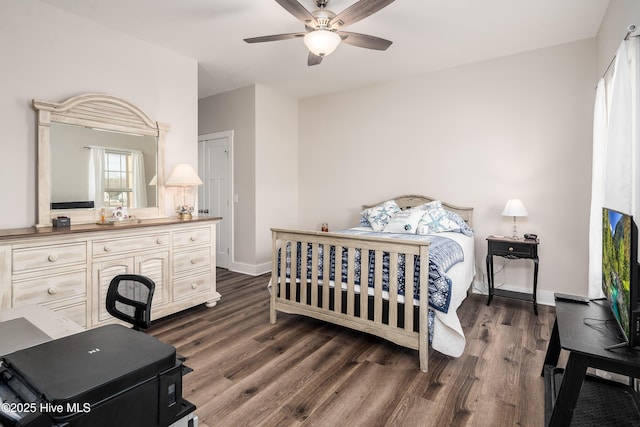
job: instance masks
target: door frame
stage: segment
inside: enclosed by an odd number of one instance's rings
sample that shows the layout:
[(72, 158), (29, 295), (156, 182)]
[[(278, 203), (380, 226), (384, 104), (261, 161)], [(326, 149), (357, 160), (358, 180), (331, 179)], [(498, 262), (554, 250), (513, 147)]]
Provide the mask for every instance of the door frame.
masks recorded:
[(234, 131), (232, 130), (218, 132), (200, 135), (198, 137), (198, 165), (200, 169), (202, 159), (200, 157), (202, 154), (201, 146), (203, 142), (214, 139), (228, 138), (227, 139), (229, 143), (227, 173), (227, 189), (230, 197), (228, 209), (230, 215), (229, 216), (228, 221), (222, 221), (219, 223), (221, 227), (224, 225), (229, 237), (229, 257), (228, 268), (231, 272), (235, 263), (234, 248), (234, 179), (233, 181), (234, 173), (234, 148)]

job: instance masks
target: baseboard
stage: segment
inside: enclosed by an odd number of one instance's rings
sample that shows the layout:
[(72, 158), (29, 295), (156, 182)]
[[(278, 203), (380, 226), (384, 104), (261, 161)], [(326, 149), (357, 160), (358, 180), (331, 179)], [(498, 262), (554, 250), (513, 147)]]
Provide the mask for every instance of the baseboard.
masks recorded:
[(243, 263), (231, 262), (228, 269), (234, 272), (245, 274), (253, 276), (258, 276), (267, 273), (271, 271), (271, 261), (261, 264), (247, 264)]
[[(543, 290), (538, 289), (537, 294), (537, 300), (538, 304), (544, 305), (555, 306), (555, 300), (553, 291), (549, 291)], [(488, 295), (488, 291), (487, 284), (483, 282), (474, 281), (472, 288), (472, 293), (486, 295)], [(502, 285), (500, 289), (523, 293), (531, 293), (533, 289), (529, 288), (524, 288)]]

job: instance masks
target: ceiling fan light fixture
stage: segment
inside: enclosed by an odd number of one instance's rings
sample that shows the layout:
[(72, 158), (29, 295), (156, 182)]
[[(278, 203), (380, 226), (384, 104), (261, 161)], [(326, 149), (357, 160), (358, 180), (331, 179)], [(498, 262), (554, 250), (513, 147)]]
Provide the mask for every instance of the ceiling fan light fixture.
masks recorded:
[(307, 33), (304, 37), (304, 43), (309, 50), (314, 54), (322, 57), (331, 54), (341, 42), (341, 37), (335, 32), (328, 30), (320, 29)]

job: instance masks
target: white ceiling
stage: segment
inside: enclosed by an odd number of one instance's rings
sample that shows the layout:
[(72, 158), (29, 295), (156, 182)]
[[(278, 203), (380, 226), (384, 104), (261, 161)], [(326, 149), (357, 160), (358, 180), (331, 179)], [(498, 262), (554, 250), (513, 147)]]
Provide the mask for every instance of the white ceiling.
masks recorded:
[[(377, 13), (345, 29), (351, 31), (373, 35), (394, 41), (387, 51), (376, 51), (343, 44), (319, 65), (307, 67), (307, 52), (301, 39), (253, 44), (244, 43), (243, 38), (284, 33), (304, 31), (302, 24), (273, 0), (40, 0), (48, 4), (195, 59), (199, 62), (199, 98), (256, 83), (264, 84), (295, 97), (302, 98), (405, 77), (539, 48), (595, 37), (610, 0), (397, 0)], [(338, 13), (357, 0), (330, 0), (327, 8)], [(315, 8), (314, 0), (299, 0), (309, 11)]]

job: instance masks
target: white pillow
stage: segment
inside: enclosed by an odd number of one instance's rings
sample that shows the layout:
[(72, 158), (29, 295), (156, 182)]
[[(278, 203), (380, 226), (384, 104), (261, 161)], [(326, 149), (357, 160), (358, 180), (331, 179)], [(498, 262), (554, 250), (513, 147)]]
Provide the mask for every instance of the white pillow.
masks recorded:
[(414, 208), (424, 210), (424, 214), (421, 219), (417, 227), (417, 234), (429, 234), (450, 231), (460, 231), (460, 226), (448, 216), (446, 210), (442, 207), (441, 202), (437, 200)]
[(398, 233), (415, 234), (420, 221), (425, 212), (421, 210), (415, 210), (410, 209), (396, 213), (389, 221), (383, 231), (391, 233)]
[(362, 215), (368, 220), (372, 228), (376, 231), (382, 231), (393, 216), (397, 213), (401, 211), (395, 200), (390, 200), (376, 206), (362, 211)]

